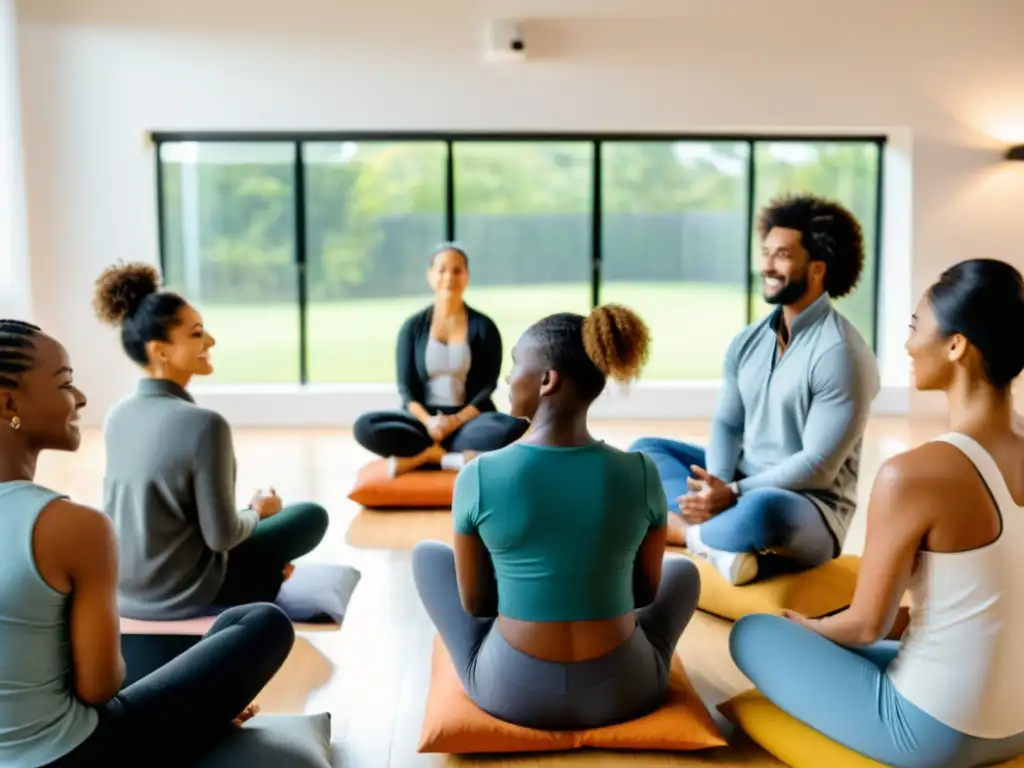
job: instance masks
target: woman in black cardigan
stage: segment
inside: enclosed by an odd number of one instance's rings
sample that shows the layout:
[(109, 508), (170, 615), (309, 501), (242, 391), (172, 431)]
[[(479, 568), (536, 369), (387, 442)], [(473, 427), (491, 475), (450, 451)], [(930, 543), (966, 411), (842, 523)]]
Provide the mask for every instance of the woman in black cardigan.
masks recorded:
[(391, 458), (395, 475), (430, 464), (457, 470), (476, 453), (495, 450), (516, 441), (528, 429), (527, 421), (497, 412), (492, 399), (499, 378), (503, 352), (501, 334), (492, 319), (464, 303), (463, 294), (468, 283), (468, 258), (464, 251), (448, 244), (434, 251), (427, 277), (436, 296), (434, 304), (408, 318), (400, 329), (397, 345), (397, 381), (403, 409), (362, 414), (353, 426), (356, 440), (365, 448), (381, 456)]

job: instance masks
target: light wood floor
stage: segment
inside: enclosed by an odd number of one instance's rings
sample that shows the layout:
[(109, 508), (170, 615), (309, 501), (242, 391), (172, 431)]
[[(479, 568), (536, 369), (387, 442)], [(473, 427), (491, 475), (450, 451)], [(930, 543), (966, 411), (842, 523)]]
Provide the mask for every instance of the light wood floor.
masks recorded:
[[(273, 485), (286, 502), (313, 498), (329, 508), (332, 521), (327, 537), (309, 559), (351, 563), (364, 573), (344, 625), (339, 631), (303, 632), (289, 661), (258, 699), (264, 712), (331, 712), (340, 765), (350, 768), (374, 768), (437, 765), (622, 765), (780, 765), (720, 719), (713, 706), (750, 686), (728, 657), (726, 642), (729, 624), (699, 613), (686, 631), (679, 647), (691, 678), (731, 743), (727, 748), (686, 755), (631, 755), (588, 751), (545, 757), (463, 759), (417, 754), (416, 750), (428, 686), (430, 649), (434, 631), (415, 593), (408, 551), (353, 548), (346, 543), (345, 532), (360, 509), (345, 498), (357, 470), (369, 457), (344, 430), (236, 430), (234, 435), (239, 470), (238, 497), (243, 506), (257, 489)], [(68, 493), (79, 502), (100, 505), (104, 459), (100, 434), (89, 432), (78, 454), (49, 454), (41, 458), (37, 481)], [(872, 420), (867, 432), (862, 463), (861, 499), (865, 501), (878, 465), (888, 457), (943, 432), (944, 424), (891, 418)], [(622, 448), (641, 435), (654, 434), (701, 442), (707, 439), (707, 422), (606, 422), (595, 425), (595, 434)], [(858, 553), (863, 543), (863, 517), (859, 512), (845, 550)]]

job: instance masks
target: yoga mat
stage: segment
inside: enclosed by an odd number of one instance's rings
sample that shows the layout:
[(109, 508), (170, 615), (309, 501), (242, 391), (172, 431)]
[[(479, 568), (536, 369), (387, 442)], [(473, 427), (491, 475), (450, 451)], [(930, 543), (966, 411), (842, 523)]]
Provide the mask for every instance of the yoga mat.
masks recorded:
[(451, 511), (424, 510), (420, 511), (378, 511), (363, 509), (352, 521), (346, 533), (346, 542), (355, 548), (374, 549), (411, 550), (419, 541), (436, 540), (451, 544), (453, 540)]

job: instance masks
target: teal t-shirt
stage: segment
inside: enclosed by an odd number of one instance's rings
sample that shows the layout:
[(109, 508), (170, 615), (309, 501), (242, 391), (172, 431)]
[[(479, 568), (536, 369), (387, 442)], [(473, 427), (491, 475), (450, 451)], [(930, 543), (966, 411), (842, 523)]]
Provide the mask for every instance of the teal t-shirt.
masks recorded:
[(581, 447), (549, 447), (518, 443), (478, 456), (461, 471), (455, 483), (452, 511), (455, 531), (469, 536), (477, 532), (491, 555), (498, 587), (499, 613), (513, 619), (538, 622), (603, 620), (616, 617), (634, 609), (633, 574), (638, 548), (650, 529), (667, 525), (667, 503), (660, 477), (653, 462), (641, 453), (621, 451), (598, 441)]

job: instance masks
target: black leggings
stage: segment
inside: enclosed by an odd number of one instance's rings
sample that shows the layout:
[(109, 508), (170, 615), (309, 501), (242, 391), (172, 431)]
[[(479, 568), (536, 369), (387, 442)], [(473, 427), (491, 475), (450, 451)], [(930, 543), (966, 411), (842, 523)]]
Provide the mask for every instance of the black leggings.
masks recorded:
[[(382, 457), (414, 457), (435, 443), (424, 425), (410, 412), (402, 410), (370, 412), (359, 417), (353, 427), (354, 437), (362, 447)], [(495, 411), (488, 411), (480, 414), (448, 436), (441, 444), (448, 452), (458, 453), (469, 451), (485, 452), (499, 449), (516, 441), (526, 432), (530, 422)], [(436, 412), (453, 413), (460, 409), (454, 408), (439, 408)]]
[(274, 602), (282, 585), (284, 567), (317, 547), (328, 529), (328, 514), (324, 508), (312, 503), (300, 503), (285, 507), (278, 513), (261, 521), (251, 536), (229, 552), (225, 580), (214, 602), (217, 605), (239, 605), (256, 602)]
[(126, 765), (150, 762), (139, 756), (158, 753), (158, 763), (194, 760), (232, 728), (232, 721), (251, 703), (281, 667), (294, 644), (294, 628), (284, 612), (270, 603), (235, 607), (222, 614), (196, 646), (122, 691), (99, 709), (99, 723), (91, 736), (71, 753), (48, 765), (57, 768)]

